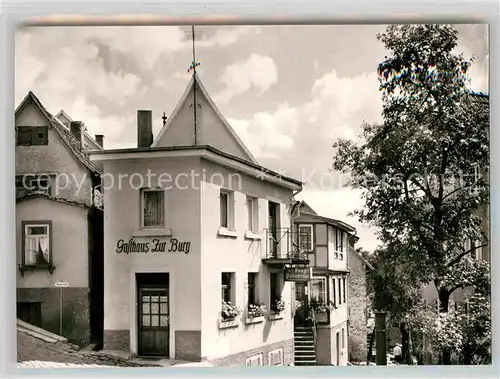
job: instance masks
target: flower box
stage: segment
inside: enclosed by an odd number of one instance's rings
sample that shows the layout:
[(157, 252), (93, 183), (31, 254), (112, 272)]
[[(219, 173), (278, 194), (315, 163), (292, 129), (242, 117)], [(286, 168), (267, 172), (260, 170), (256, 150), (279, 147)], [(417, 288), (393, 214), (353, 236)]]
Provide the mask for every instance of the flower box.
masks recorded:
[(245, 323), (245, 324), (249, 325), (254, 324), (261, 323), (265, 320), (264, 316), (258, 316), (260, 317), (246, 318)]
[(220, 321), (219, 319), (219, 329), (222, 329), (235, 328), (239, 326), (239, 321), (235, 319), (229, 319), (225, 320), (221, 319)]
[(270, 321), (279, 320), (283, 319), (284, 317), (282, 313), (270, 313), (268, 317), (268, 318)]

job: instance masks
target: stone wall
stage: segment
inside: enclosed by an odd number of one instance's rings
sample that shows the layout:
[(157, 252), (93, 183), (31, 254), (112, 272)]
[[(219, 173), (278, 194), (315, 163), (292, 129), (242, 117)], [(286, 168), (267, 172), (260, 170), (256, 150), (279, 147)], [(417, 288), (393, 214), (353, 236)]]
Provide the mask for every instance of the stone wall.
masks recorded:
[(366, 281), (366, 265), (354, 249), (350, 249), (349, 257), (350, 271), (348, 282), (349, 293), (348, 295), (349, 317), (349, 360), (353, 362), (365, 361), (367, 356), (367, 307), (368, 303)]
[(263, 355), (263, 366), (269, 366), (269, 358), (268, 353), (279, 348), (283, 347), (283, 365), (286, 366), (293, 365), (294, 361), (294, 340), (292, 339), (266, 345), (250, 350), (245, 351), (211, 361), (209, 362), (215, 366), (246, 366), (246, 359), (262, 353)]
[[(90, 321), (89, 298), (89, 292), (88, 288), (77, 288), (69, 287), (63, 288), (62, 305), (63, 309), (62, 314), (62, 335), (67, 338), (70, 342), (82, 347), (88, 345), (90, 341)], [(60, 334), (60, 288), (17, 288), (17, 302), (41, 302), (42, 321), (41, 328), (56, 334)]]

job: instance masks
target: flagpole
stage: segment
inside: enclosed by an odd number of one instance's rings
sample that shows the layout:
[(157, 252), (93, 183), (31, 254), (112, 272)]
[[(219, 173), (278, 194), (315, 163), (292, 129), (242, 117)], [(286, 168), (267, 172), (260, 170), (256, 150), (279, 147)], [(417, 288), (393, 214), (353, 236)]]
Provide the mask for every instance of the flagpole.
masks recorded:
[(196, 110), (197, 106), (196, 97), (196, 65), (195, 44), (195, 38), (194, 25), (192, 25), (192, 40), (193, 70), (193, 99), (194, 121), (194, 144), (196, 147), (197, 143), (197, 114)]

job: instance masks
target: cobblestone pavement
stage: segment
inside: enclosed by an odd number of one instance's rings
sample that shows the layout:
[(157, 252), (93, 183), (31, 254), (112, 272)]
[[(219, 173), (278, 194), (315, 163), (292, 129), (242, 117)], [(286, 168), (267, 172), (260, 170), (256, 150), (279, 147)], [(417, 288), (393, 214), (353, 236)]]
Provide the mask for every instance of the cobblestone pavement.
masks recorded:
[(29, 369), (38, 368), (101, 368), (118, 367), (116, 366), (105, 365), (93, 364), (78, 364), (58, 362), (44, 361), (26, 361), (24, 362), (20, 362), (17, 364), (18, 368), (25, 368)]

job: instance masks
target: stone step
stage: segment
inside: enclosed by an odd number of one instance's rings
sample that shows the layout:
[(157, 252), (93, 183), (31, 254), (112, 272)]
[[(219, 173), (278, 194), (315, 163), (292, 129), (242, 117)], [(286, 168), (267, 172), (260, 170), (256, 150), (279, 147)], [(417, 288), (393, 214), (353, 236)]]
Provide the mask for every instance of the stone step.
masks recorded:
[(310, 345), (314, 346), (314, 342), (311, 338), (311, 340), (295, 340), (294, 343), (295, 346), (312, 346)]
[(315, 349), (315, 346), (313, 345), (303, 345), (301, 346), (295, 346), (294, 348), (295, 352), (301, 351), (306, 352), (313, 351), (314, 353)]
[(316, 361), (315, 360), (313, 361), (297, 361), (293, 364), (296, 366), (314, 366), (316, 365)]
[(295, 353), (294, 356), (295, 360), (315, 360), (316, 356), (314, 352), (310, 353), (302, 354), (299, 354)]

